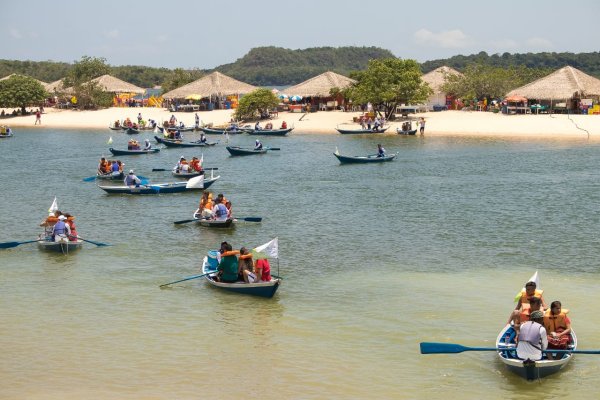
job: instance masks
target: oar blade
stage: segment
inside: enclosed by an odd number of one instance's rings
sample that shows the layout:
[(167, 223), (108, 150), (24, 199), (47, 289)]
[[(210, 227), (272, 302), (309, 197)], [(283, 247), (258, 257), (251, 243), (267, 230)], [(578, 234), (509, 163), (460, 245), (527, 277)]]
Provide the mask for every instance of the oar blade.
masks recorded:
[(152, 171), (154, 172), (163, 171), (167, 171), (167, 169), (161, 168), (153, 168)]
[(420, 342), (420, 348), (421, 354), (441, 354), (460, 353), (467, 350), (467, 348), (461, 345), (448, 343)]
[(260, 222), (262, 221), (262, 217), (245, 217), (241, 218), (237, 218), (238, 220), (242, 220), (248, 222)]
[(186, 220), (174, 221), (174, 224), (179, 225), (179, 224), (183, 224), (195, 221), (197, 221), (197, 219), (188, 219)]
[(0, 243), (0, 249), (4, 249), (16, 247), (24, 243), (22, 242), (6, 242), (4, 243)]
[(83, 178), (83, 181), (86, 182), (90, 182), (95, 180), (97, 176), (91, 176), (89, 177)]

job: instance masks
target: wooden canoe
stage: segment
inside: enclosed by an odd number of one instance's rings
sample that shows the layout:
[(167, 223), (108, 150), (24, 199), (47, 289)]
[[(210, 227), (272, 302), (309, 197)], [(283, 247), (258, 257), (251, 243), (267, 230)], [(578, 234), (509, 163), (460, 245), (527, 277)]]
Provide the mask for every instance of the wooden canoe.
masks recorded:
[(396, 129), (397, 133), (397, 134), (404, 135), (416, 135), (417, 129), (410, 130), (404, 131), (399, 128)]
[(157, 153), (161, 150), (158, 148), (146, 150), (142, 149), (138, 150), (120, 150), (112, 148), (109, 148), (109, 150), (112, 154), (116, 156), (127, 155), (131, 155), (148, 154)]
[(7, 128), (6, 131), (6, 133), (0, 133), (0, 138), (9, 138), (13, 136), (13, 132), (12, 132), (11, 128)]
[(255, 150), (254, 148), (244, 148), (236, 146), (227, 146), (226, 148), (230, 153), (233, 156), (241, 156), (259, 154), (265, 154), (268, 150), (268, 148), (264, 148), (259, 150)]
[(183, 192), (207, 189), (216, 181), (221, 177), (217, 176), (212, 178), (204, 180), (203, 187), (199, 188), (191, 187), (187, 187), (187, 182), (161, 183), (155, 184), (141, 185), (138, 187), (133, 187), (121, 185), (98, 185), (99, 188), (110, 194), (124, 194), (141, 195), (156, 194), (179, 193)]
[(124, 173), (122, 172), (115, 173), (109, 172), (110, 173), (102, 174), (97, 174), (96, 179), (111, 180), (118, 180), (123, 181), (124, 179)]
[(233, 134), (237, 134), (244, 133), (246, 129), (238, 128), (236, 130), (228, 129), (219, 129), (215, 128), (201, 127), (200, 130), (206, 134), (226, 134), (224, 133)]
[(202, 272), (207, 275), (205, 277), (208, 283), (212, 286), (216, 288), (236, 293), (256, 296), (268, 298), (272, 298), (275, 294), (281, 284), (282, 280), (279, 278), (273, 278), (267, 282), (247, 283), (240, 281), (233, 283), (218, 282), (213, 279), (216, 274), (216, 264), (209, 262), (209, 257), (210, 255), (215, 253), (215, 251), (209, 251), (209, 256), (203, 257)]
[(397, 154), (388, 155), (383, 157), (379, 157), (375, 153), (374, 155), (360, 156), (345, 156), (337, 153), (333, 153), (334, 155), (342, 164), (347, 163), (377, 163), (391, 161), (396, 158)]
[(382, 127), (375, 130), (376, 129), (344, 129), (336, 128), (337, 131), (342, 134), (365, 134), (382, 133), (386, 131), (389, 127), (390, 126), (385, 126), (387, 127)]
[[(167, 128), (166, 128), (168, 132), (173, 132), (177, 131), (182, 132), (190, 132), (195, 130), (195, 127), (169, 127)], [(157, 127), (160, 132), (163, 133), (164, 133), (165, 128), (163, 127)]]
[(124, 131), (128, 134), (139, 134), (141, 130), (133, 128), (129, 127)]
[(244, 133), (245, 132), (251, 135), (275, 136), (285, 136), (295, 128), (288, 128), (286, 129), (263, 129), (259, 130), (251, 129), (244, 129)]
[(184, 142), (180, 140), (165, 139), (161, 139), (161, 143), (168, 147), (180, 148), (181, 147), (204, 147), (213, 146), (217, 144), (217, 142), (206, 142), (202, 143), (197, 141), (198, 142)]
[(58, 252), (63, 254), (67, 254), (71, 252), (81, 248), (83, 243), (83, 240), (58, 242), (41, 238), (41, 239), (37, 241), (38, 247), (39, 249), (47, 251)]

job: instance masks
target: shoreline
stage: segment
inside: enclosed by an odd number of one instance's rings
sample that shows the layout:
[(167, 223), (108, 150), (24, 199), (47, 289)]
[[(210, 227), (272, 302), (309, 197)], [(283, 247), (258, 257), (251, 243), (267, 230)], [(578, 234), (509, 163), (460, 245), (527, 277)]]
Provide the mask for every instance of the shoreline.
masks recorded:
[[(594, 115), (545, 114), (507, 115), (473, 111), (442, 111), (411, 114), (411, 119), (425, 118), (426, 122), (425, 136), (454, 136), (532, 138), (575, 139), (595, 140), (600, 139), (600, 116)], [(16, 117), (0, 118), (0, 125), (7, 125), (14, 129), (23, 127), (36, 129), (53, 128), (78, 129), (108, 129), (109, 124), (117, 120), (122, 120), (128, 117), (133, 121), (137, 120), (137, 114), (141, 113), (144, 119), (155, 119), (159, 125), (173, 115), (187, 126), (194, 125), (195, 112), (171, 112), (166, 109), (146, 107), (133, 108), (119, 107), (113, 107), (105, 109), (92, 111), (64, 110), (49, 108), (44, 110), (41, 125), (35, 125), (35, 114)], [(338, 125), (348, 128), (359, 128), (358, 124), (353, 123), (353, 117), (359, 116), (362, 112), (321, 111), (310, 114), (283, 112), (271, 120), (274, 128), (278, 128), (282, 121), (286, 121), (289, 127), (295, 127), (293, 134), (339, 134), (335, 129)], [(202, 124), (222, 125), (228, 122), (231, 118), (233, 110), (197, 111)], [(384, 135), (396, 135), (396, 127), (400, 127), (404, 120), (396, 120), (389, 123), (390, 127)], [(13, 109), (3, 109), (8, 113)], [(263, 126), (267, 121), (260, 121)], [(413, 129), (417, 127), (413, 122)]]

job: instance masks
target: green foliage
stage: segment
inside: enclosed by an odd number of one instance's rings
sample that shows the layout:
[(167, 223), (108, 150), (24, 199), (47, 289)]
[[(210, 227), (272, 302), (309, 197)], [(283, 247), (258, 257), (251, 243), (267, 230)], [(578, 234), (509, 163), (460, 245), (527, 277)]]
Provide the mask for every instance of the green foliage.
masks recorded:
[(73, 68), (70, 69), (65, 78), (64, 83), (65, 87), (76, 87), (85, 83), (93, 79), (110, 73), (110, 68), (106, 63), (106, 59), (86, 56), (83, 56), (81, 60), (77, 62), (75, 62)]
[(331, 71), (345, 75), (365, 68), (369, 60), (395, 57), (390, 51), (375, 47), (342, 47), (338, 48), (324, 47), (295, 50), (281, 48), (272, 46), (255, 48), (234, 63), (218, 66), (216, 70), (241, 81), (260, 86), (275, 86), (292, 85), (308, 79), (327, 71)]
[(162, 89), (163, 93), (165, 93), (185, 85), (194, 81), (201, 78), (205, 74), (199, 70), (186, 70), (178, 68), (171, 72), (162, 83)]
[(432, 92), (428, 85), (422, 81), (419, 64), (413, 60), (403, 60), (395, 58), (380, 60), (371, 60), (366, 70), (353, 75), (357, 82), (347, 93), (355, 103), (364, 104), (371, 102), (375, 108), (384, 107), (387, 118), (391, 118), (396, 108), (400, 103), (415, 104), (424, 102)]
[(13, 75), (10, 78), (0, 81), (0, 107), (20, 107), (24, 114), (26, 106), (37, 105), (42, 104), (46, 97), (47, 93), (42, 84), (35, 79), (27, 76), (19, 75)]
[(448, 66), (456, 69), (462, 72), (468, 65), (476, 63), (490, 66), (506, 68), (511, 67), (528, 67), (530, 70), (541, 69), (548, 71), (554, 71), (565, 66), (572, 66), (600, 79), (600, 52), (584, 53), (580, 53), (576, 54), (567, 52), (563, 53), (547, 52), (538, 53), (512, 54), (508, 53), (489, 55), (485, 52), (480, 52), (479, 54), (466, 56), (462, 55), (458, 55), (447, 59), (441, 59), (424, 62), (421, 66), (424, 73), (429, 72), (441, 66)]
[(276, 108), (279, 102), (278, 98), (271, 90), (264, 88), (259, 88), (250, 93), (243, 96), (240, 100), (237, 108), (234, 114), (234, 118), (237, 120), (250, 120), (255, 118), (259, 115), (266, 113), (268, 109)]
[(481, 99), (485, 97), (493, 99), (502, 98), (511, 90), (537, 79), (550, 73), (551, 71), (544, 69), (534, 69), (523, 66), (516, 67), (512, 66), (508, 67), (495, 67), (478, 63), (468, 65), (465, 69), (462, 76), (452, 75), (448, 75), (445, 82), (442, 86), (442, 91), (464, 99)]

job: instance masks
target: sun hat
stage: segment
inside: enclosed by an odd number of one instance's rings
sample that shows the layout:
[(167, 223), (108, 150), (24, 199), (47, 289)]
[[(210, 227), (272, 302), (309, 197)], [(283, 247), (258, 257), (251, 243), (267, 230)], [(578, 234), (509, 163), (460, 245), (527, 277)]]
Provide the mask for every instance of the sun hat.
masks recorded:
[(65, 220), (68, 218), (63, 215), (61, 215), (57, 218), (60, 220)]
[(129, 173), (130, 174), (134, 174), (134, 170), (130, 170)]

